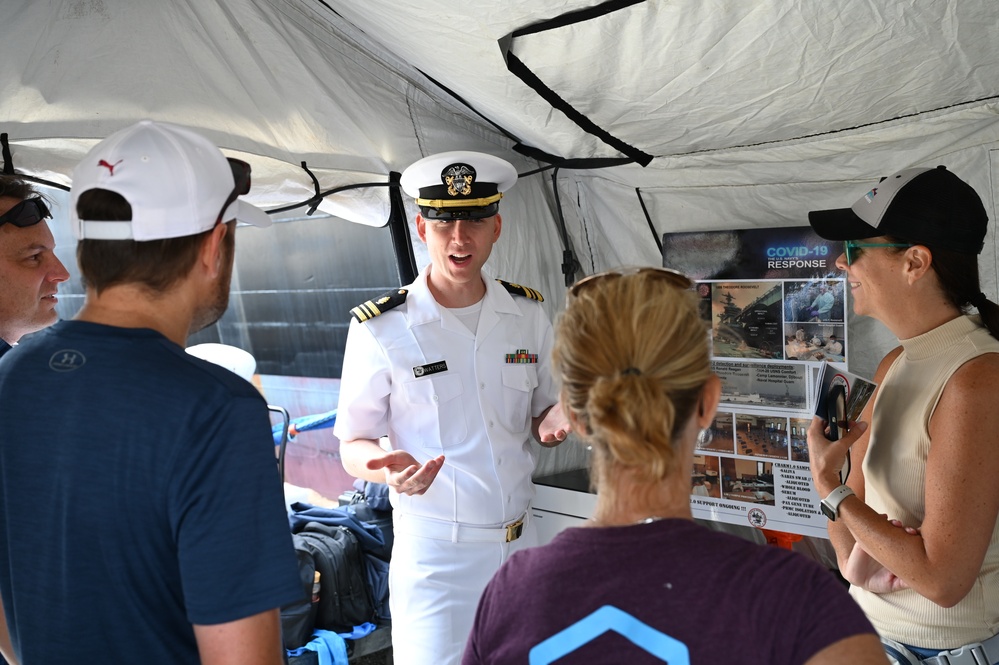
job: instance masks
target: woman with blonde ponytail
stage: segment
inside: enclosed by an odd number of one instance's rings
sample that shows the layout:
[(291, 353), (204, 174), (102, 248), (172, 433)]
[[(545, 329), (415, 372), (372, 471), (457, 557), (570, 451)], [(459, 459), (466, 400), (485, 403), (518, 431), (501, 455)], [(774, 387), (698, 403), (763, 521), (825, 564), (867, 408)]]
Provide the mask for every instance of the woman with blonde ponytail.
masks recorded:
[(700, 317), (689, 278), (659, 267), (608, 271), (582, 280), (571, 287), (556, 332), (552, 366), (561, 386), (561, 403), (576, 432), (592, 449), (591, 478), (598, 496), (596, 510), (584, 527), (566, 529), (547, 545), (518, 552), (497, 573), (483, 594), (463, 661), (464, 665), (522, 663), (714, 663), (732, 660), (751, 665), (885, 664), (876, 633), (836, 579), (814, 562), (789, 551), (764, 547), (696, 525), (690, 510), (690, 482), (697, 435), (711, 424), (720, 398), (720, 382), (710, 367), (708, 330)]

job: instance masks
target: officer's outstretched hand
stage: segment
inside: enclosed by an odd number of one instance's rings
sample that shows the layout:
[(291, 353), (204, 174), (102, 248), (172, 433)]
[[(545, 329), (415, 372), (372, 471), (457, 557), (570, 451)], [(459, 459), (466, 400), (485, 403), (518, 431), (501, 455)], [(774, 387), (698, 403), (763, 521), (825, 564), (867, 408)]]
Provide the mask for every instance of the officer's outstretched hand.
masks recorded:
[(385, 469), (385, 483), (393, 490), (400, 494), (411, 495), (423, 495), (433, 482), (442, 466), (445, 459), (443, 455), (429, 460), (421, 465), (410, 453), (402, 450), (393, 450), (368, 461), (366, 465), (369, 470)]
[(571, 424), (564, 414), (560, 403), (556, 403), (534, 421), (535, 437), (543, 446), (552, 447), (565, 440), (572, 428)]

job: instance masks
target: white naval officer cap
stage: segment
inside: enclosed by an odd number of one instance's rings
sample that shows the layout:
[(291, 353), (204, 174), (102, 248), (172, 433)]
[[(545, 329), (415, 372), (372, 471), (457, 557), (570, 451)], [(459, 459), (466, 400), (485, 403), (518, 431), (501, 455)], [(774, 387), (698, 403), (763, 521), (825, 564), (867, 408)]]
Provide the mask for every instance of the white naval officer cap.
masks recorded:
[(478, 219), (492, 216), (498, 212), (498, 204), (503, 192), (509, 189), (517, 180), (517, 172), (509, 162), (493, 155), (471, 151), (450, 151), (425, 157), (412, 164), (402, 173), (400, 183), (404, 191), (415, 199), (425, 219)]

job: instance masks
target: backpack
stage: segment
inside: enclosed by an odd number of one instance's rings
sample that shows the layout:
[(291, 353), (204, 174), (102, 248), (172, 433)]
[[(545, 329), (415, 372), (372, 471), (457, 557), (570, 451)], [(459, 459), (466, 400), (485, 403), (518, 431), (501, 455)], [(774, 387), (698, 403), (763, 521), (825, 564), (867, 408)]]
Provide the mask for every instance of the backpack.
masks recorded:
[(309, 522), (295, 537), (298, 542), (311, 551), (315, 570), (320, 573), (320, 584), (319, 599), (315, 619), (315, 627), (336, 632), (350, 632), (354, 626), (375, 621), (375, 608), (367, 578), (365, 557), (358, 539), (350, 529), (346, 527)]
[(314, 575), (316, 569), (312, 545), (297, 534), (292, 534), (293, 542), (296, 555), (302, 588), (300, 599), (284, 606), (280, 609), (281, 628), (283, 645), (286, 650), (294, 650), (304, 645), (312, 639), (318, 607), (318, 603), (312, 603)]

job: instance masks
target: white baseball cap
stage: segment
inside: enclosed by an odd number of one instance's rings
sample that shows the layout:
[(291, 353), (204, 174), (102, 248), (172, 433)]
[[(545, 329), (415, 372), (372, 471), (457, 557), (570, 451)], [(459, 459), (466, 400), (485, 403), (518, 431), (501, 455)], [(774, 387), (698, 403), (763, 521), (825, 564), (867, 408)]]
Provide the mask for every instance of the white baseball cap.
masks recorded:
[[(146, 241), (195, 235), (211, 229), (219, 222), (233, 219), (260, 227), (271, 226), (271, 220), (264, 211), (236, 197), (249, 191), (249, 165), (238, 160), (227, 159), (216, 146), (200, 135), (182, 126), (147, 120), (143, 120), (108, 137), (95, 145), (74, 170), (70, 195), (70, 220), (75, 239), (127, 240)], [(132, 221), (82, 220), (78, 217), (77, 203), (81, 194), (92, 189), (108, 190), (119, 194), (131, 205)]]

